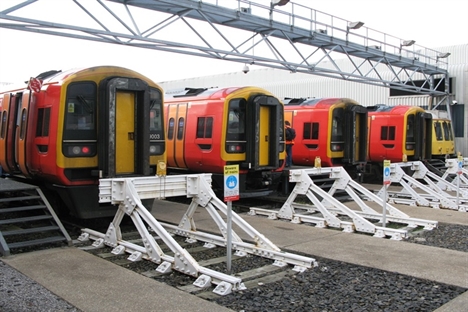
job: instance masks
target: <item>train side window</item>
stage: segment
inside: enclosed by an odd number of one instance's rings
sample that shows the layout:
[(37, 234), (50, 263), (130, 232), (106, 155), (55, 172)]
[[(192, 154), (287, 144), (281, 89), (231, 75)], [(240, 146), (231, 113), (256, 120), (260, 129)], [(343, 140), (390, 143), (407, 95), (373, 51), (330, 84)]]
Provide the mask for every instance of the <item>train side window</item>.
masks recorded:
[(212, 138), (213, 124), (213, 119), (212, 117), (208, 117), (206, 122), (205, 133), (205, 137), (208, 138)]
[(435, 132), (436, 136), (436, 140), (439, 141), (443, 140), (442, 134), (442, 130), (441, 126), (439, 122), (435, 122), (434, 125)]
[(0, 135), (2, 139), (4, 139), (6, 134), (7, 117), (7, 112), (5, 111), (3, 111), (2, 118), (1, 123), (2, 121), (1, 127), (1, 131)]
[(197, 121), (197, 129), (196, 138), (204, 138), (205, 120), (207, 118), (203, 117), (199, 117)]
[(314, 140), (318, 139), (319, 135), (319, 123), (304, 123), (304, 127), (303, 136), (304, 139), (314, 139)]
[(38, 119), (36, 131), (36, 137), (47, 137), (49, 134), (50, 113), (50, 108), (41, 108), (39, 109), (38, 110)]
[(173, 140), (174, 136), (174, 126), (175, 122), (174, 118), (171, 117), (169, 120), (168, 125), (168, 133), (167, 135), (169, 140)]
[(395, 126), (382, 126), (381, 129), (381, 140), (395, 140)]
[(197, 123), (197, 130), (196, 137), (199, 138), (212, 138), (213, 117), (199, 117)]
[(182, 140), (184, 132), (185, 120), (182, 116), (180, 119), (179, 117), (178, 123), (177, 134), (177, 138), (178, 140)]
[(27, 110), (23, 108), (21, 116), (20, 131), (20, 139), (22, 139), (22, 141), (25, 137), (26, 128)]

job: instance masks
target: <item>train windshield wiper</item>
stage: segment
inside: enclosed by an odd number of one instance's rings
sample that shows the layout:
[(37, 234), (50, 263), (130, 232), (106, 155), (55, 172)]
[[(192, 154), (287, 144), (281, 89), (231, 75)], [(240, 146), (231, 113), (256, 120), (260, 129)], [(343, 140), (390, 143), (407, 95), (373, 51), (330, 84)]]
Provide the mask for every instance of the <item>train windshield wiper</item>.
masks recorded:
[(82, 95), (78, 95), (77, 98), (82, 104), (84, 104), (85, 107), (87, 112), (90, 114), (94, 113), (93, 112), (93, 109), (89, 103), (87, 101)]

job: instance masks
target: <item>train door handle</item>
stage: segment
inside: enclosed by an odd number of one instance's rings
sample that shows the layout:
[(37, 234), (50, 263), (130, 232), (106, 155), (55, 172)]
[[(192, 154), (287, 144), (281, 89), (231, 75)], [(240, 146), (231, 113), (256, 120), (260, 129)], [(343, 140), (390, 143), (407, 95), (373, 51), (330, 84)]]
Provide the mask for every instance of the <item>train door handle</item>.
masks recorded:
[(265, 135), (265, 142), (268, 142), (268, 135)]
[(133, 141), (134, 139), (134, 132), (129, 132), (128, 135), (128, 139)]

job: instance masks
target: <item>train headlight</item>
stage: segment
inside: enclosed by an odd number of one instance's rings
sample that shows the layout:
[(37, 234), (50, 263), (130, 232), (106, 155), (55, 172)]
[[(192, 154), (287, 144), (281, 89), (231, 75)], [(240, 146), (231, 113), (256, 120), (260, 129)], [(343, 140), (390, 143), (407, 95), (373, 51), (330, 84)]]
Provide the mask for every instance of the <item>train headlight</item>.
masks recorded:
[(245, 149), (243, 144), (227, 144), (227, 148), (226, 148), (228, 153), (241, 153), (245, 152)]
[(94, 144), (86, 144), (86, 143), (81, 145), (76, 143), (74, 144), (68, 144), (64, 145), (63, 150), (65, 156), (70, 157), (91, 157), (96, 155), (96, 145)]
[(412, 144), (406, 144), (406, 149), (409, 150), (414, 150), (414, 145)]
[(331, 150), (334, 151), (342, 151), (342, 146), (339, 144), (335, 144), (337, 143), (331, 145)]
[(164, 149), (164, 148), (163, 144), (159, 143), (151, 143), (149, 147), (149, 151), (150, 155), (161, 155), (163, 153)]

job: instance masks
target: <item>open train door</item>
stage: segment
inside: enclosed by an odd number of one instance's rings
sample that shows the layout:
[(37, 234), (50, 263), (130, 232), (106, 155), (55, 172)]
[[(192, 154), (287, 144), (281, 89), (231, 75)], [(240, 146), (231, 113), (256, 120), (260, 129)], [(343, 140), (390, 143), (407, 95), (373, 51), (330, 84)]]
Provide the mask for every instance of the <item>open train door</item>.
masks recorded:
[(150, 90), (148, 84), (140, 79), (115, 77), (101, 82), (100, 87), (100, 103), (99, 108), (100, 120), (106, 121), (99, 124), (99, 140), (103, 144), (99, 144), (98, 159), (101, 178), (111, 178), (121, 176), (150, 175), (149, 146), (150, 141), (149, 124), (150, 96)]
[(263, 169), (276, 169), (279, 165), (279, 155), (280, 141), (283, 136), (284, 128), (284, 112), (283, 105), (275, 97), (263, 95), (253, 95), (248, 100), (246, 111), (246, 137), (248, 138), (246, 146), (246, 163), (242, 167), (256, 170)]
[[(351, 164), (365, 163), (367, 158), (367, 135), (368, 130), (367, 109), (365, 106), (345, 104), (344, 128), (344, 140), (345, 144), (344, 149), (344, 155), (343, 162)], [(348, 130), (352, 128), (352, 132)]]
[(432, 114), (424, 112), (417, 112), (415, 120), (415, 151), (414, 160), (430, 160), (432, 153)]

